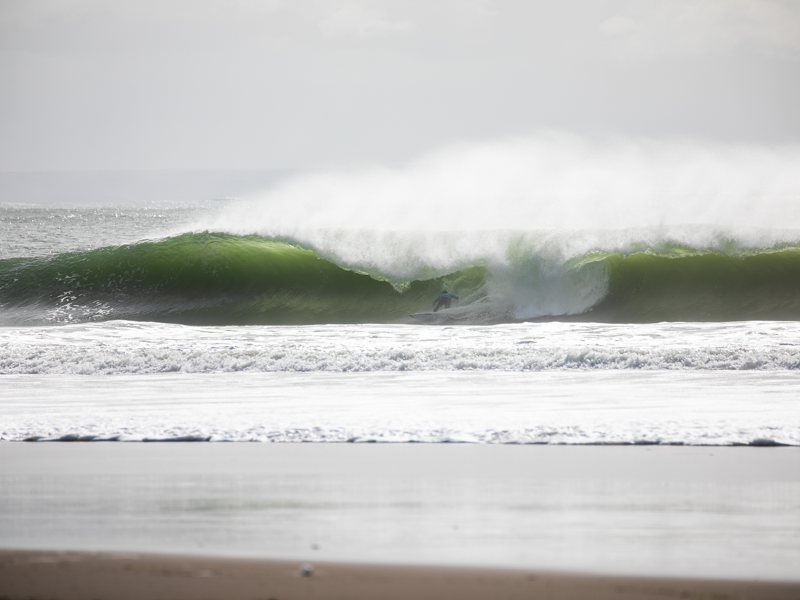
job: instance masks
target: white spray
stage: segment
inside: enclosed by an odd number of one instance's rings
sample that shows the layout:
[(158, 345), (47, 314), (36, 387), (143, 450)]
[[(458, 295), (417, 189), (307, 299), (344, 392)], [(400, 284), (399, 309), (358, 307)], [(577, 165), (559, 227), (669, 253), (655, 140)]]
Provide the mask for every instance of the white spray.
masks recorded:
[(440, 275), (472, 265), (483, 265), (493, 274), (488, 296), (499, 304), (511, 302), (518, 319), (547, 314), (572, 314), (588, 309), (605, 295), (608, 281), (599, 266), (571, 271), (572, 262), (593, 251), (627, 254), (638, 250), (657, 252), (677, 246), (729, 253), (799, 243), (800, 233), (800, 145), (764, 146), (691, 141), (620, 138), (588, 139), (552, 131), (538, 136), (450, 146), (399, 168), (374, 166), (342, 171), (325, 171), (291, 180), (278, 187), (229, 206), (215, 221), (197, 224), (196, 228), (290, 239), (337, 263), (401, 281)]

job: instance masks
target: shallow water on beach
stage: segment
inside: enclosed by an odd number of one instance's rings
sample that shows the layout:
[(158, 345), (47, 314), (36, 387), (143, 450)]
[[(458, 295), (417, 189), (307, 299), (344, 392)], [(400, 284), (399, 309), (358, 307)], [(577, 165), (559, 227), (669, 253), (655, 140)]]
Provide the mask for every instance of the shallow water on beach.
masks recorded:
[(151, 552), (386, 563), (474, 565), (606, 573), (795, 580), (800, 576), (800, 502), (800, 457), (796, 448), (703, 448), (550, 446), (295, 444), (118, 444), (18, 444), (0, 446), (0, 547)]

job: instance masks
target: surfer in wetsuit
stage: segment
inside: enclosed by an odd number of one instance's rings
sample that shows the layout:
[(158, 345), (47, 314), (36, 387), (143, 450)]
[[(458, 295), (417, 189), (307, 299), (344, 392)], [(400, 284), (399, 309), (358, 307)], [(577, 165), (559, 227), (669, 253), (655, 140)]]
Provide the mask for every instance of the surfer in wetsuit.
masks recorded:
[(437, 312), (441, 308), (450, 308), (453, 299), (458, 300), (458, 297), (452, 294), (450, 294), (445, 290), (436, 298), (433, 304), (433, 312)]

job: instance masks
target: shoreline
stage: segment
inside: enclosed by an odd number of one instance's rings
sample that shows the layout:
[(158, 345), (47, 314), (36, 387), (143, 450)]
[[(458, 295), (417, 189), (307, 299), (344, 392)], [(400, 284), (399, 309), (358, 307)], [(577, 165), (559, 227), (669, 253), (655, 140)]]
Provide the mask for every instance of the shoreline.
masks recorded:
[(623, 598), (630, 600), (653, 598), (704, 598), (786, 600), (800, 597), (800, 582), (600, 575), (517, 569), (325, 562), (305, 563), (285, 560), (243, 559), (110, 552), (61, 552), (0, 550), (0, 597), (10, 600), (44, 597), (55, 600), (139, 599), (149, 597), (168, 597), (174, 600), (191, 600), (205, 598), (284, 600), (298, 597), (323, 600), (342, 598), (355, 600), (380, 598), (391, 600), (395, 598), (481, 600), (488, 598), (569, 600)]
[[(468, 440), (429, 441), (405, 440), (400, 441), (373, 439), (358, 439), (353, 438), (345, 440), (308, 441), (302, 440), (277, 441), (247, 440), (232, 442), (239, 444), (304, 444), (311, 443), (327, 445), (357, 444), (406, 445), (449, 445), (502, 446), (592, 447), (671, 447), (706, 448), (799, 448), (800, 444), (784, 443), (767, 438), (757, 438), (747, 443), (742, 442), (720, 443), (696, 443), (645, 441), (623, 442), (584, 442), (580, 443), (558, 442), (483, 442)], [(122, 439), (121, 436), (107, 437), (91, 435), (67, 434), (57, 438), (48, 438), (44, 436), (33, 436), (22, 439), (0, 439), (0, 444), (21, 444), (97, 443), (144, 444), (162, 443), (221, 444), (231, 443), (230, 441), (215, 439), (211, 436), (186, 436), (165, 438)]]

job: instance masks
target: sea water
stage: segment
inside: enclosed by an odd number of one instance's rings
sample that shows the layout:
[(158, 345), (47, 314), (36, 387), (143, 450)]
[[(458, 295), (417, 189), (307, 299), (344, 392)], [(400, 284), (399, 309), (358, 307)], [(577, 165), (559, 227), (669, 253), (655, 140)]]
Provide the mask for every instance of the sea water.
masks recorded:
[[(3, 205), (0, 210), (0, 440), (81, 440), (90, 441), (413, 442), (497, 444), (611, 444), (744, 446), (800, 445), (800, 234), (788, 229), (719, 230), (697, 226), (587, 230), (504, 229), (430, 232), (405, 228), (306, 227), (281, 221), (259, 204), (221, 201), (178, 204), (78, 206)], [(592, 507), (625, 494), (641, 499), (615, 506), (620, 515), (666, 497), (645, 521), (620, 519), (615, 553), (642, 572), (796, 577), (789, 548), (800, 526), (795, 483), (750, 484), (730, 495), (724, 486), (583, 490)], [(281, 529), (269, 552), (251, 541), (223, 543), (228, 526), (253, 527), (251, 508), (273, 492), (228, 486), (224, 502), (249, 506), (227, 519), (208, 518), (175, 500), (181, 494), (163, 478), (128, 491), (144, 505), (132, 513), (119, 505), (126, 483), (56, 477), (45, 494), (36, 475), (5, 475), (3, 546), (197, 550), (198, 538), (212, 551), (300, 555), (292, 529)], [(487, 517), (491, 533), (441, 538), (439, 562), (492, 563), (499, 556), (514, 565), (608, 569), (599, 556), (603, 534), (590, 523), (604, 511), (563, 513), (539, 554), (510, 533), (525, 515), (497, 498), (508, 493), (517, 507), (529, 494), (514, 484), (489, 489), (483, 503), (480, 486), (462, 482), (426, 497), (415, 517), (434, 530), (443, 506), (436, 498), (477, 498), (461, 522)], [(375, 549), (365, 537), (337, 530), (336, 515), (355, 528), (356, 509), (349, 516), (301, 510), (311, 493), (337, 494), (331, 482), (278, 500), (302, 506), (292, 513), (296, 523), (313, 514), (332, 521), (316, 530), (337, 550), (328, 558), (366, 559)], [(409, 513), (390, 499), (395, 491), (367, 486), (359, 488), (381, 506), (392, 506), (379, 533), (400, 552), (377, 554), (389, 560), (438, 559), (423, 538), (400, 544), (391, 523), (407, 523)], [(107, 526), (120, 537), (111, 545), (93, 527), (124, 514), (146, 523), (164, 502), (187, 527), (166, 537)], [(86, 486), (110, 500), (111, 512), (89, 527), (75, 525)], [(669, 527), (640, 547), (629, 543), (634, 533), (685, 511), (693, 515), (672, 539)], [(460, 297), (434, 324), (421, 324), (407, 315), (427, 311), (444, 288)], [(556, 487), (541, 494), (560, 505), (580, 502), (581, 493)], [(221, 493), (218, 483), (187, 482), (200, 498)], [(33, 524), (47, 513), (60, 525), (42, 529)], [(756, 556), (782, 557), (772, 571)], [(748, 550), (748, 542), (766, 527), (771, 533)], [(255, 520), (271, 522), (270, 499)], [(691, 545), (693, 527), (711, 541)], [(759, 489), (770, 495), (767, 508), (757, 503)], [(50, 504), (53, 494), (61, 498), (61, 509)], [(704, 571), (690, 568), (699, 561), (710, 566)], [(739, 559), (727, 552), (732, 539)]]
[(442, 327), (406, 325), (364, 325), (193, 327), (121, 321), (45, 328), (8, 328), (0, 333), (4, 374), (0, 397), (4, 408), (0, 440), (169, 440), (346, 442), (351, 441), (520, 443), (631, 443), (711, 445), (800, 445), (798, 348), (794, 344), (800, 329), (795, 323), (609, 325), (551, 323)]
[[(525, 443), (800, 444), (797, 377), (800, 366), (800, 236), (784, 230), (721, 234), (706, 228), (587, 231), (514, 230), (446, 232), (302, 228), (275, 230), (270, 220), (236, 218), (245, 209), (239, 201), (174, 204), (78, 206), (4, 205), (0, 210), (0, 367), (4, 408), (0, 439), (164, 439), (348, 441), (352, 440)], [(429, 326), (407, 315), (427, 310), (444, 287), (460, 299)], [(254, 216), (264, 203), (249, 203)]]

